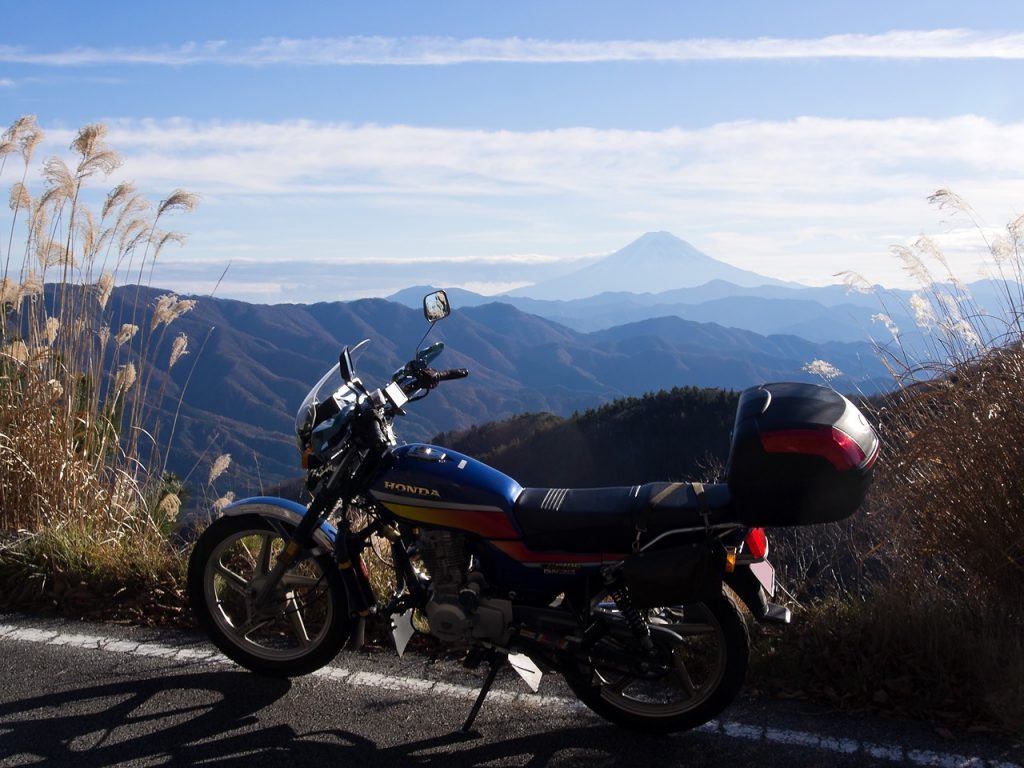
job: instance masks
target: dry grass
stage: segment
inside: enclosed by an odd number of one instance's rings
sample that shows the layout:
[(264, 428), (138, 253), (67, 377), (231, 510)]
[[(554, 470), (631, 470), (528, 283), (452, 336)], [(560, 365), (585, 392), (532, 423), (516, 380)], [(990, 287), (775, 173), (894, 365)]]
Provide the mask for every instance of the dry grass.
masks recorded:
[[(1019, 219), (990, 245), (997, 277), (1010, 279), (1003, 292), (1005, 306), (997, 316), (983, 311), (949, 272), (943, 253), (926, 237), (896, 254), (921, 284), (911, 303), (920, 328), (929, 334), (929, 355), (913, 360), (897, 335), (883, 353), (899, 385), (894, 394), (866, 406), (883, 439), (883, 450), (865, 512), (842, 524), (780, 535), (779, 561), (789, 561), (788, 585), (797, 598), (798, 656), (769, 641), (759, 667), (761, 678), (812, 691), (841, 706), (928, 717), (944, 725), (991, 727), (1024, 736), (1024, 471), (1024, 347), (1020, 321), (1024, 307), (1018, 283), (1022, 270)], [(932, 201), (970, 215), (962, 201), (943, 190)], [(932, 277), (935, 264), (945, 272), (943, 281)]]
[[(121, 161), (105, 144), (104, 126), (86, 125), (70, 147), (73, 159), (49, 158), (43, 165), (44, 184), (34, 192), (27, 184), (34, 151), (43, 135), (32, 117), (14, 123), (0, 142), (0, 173), (16, 177), (10, 193), (10, 225), (0, 257), (0, 527), (3, 536), (0, 560), (9, 578), (12, 570), (52, 583), (66, 575), (96, 580), (176, 578), (181, 564), (166, 539), (177, 512), (176, 495), (158, 490), (159, 480), (147, 467), (159, 467), (158, 442), (146, 423), (153, 413), (150, 381), (154, 368), (151, 355), (173, 319), (193, 305), (170, 296), (147, 328), (143, 320), (149, 309), (136, 302), (125, 316), (113, 317), (109, 302), (115, 282), (141, 283), (167, 243), (182, 239), (160, 229), (163, 215), (193, 206), (195, 198), (178, 190), (147, 216), (150, 206), (129, 184), (119, 185), (105, 197), (98, 215), (87, 205), (89, 183), (110, 173)], [(183, 341), (175, 347), (177, 358), (186, 352)]]
[(998, 731), (1018, 736), (1024, 732), (1024, 644), (1019, 631), (1019, 617), (991, 604), (974, 605), (966, 601), (951, 602), (918, 587), (909, 577), (860, 599), (837, 595), (810, 605), (794, 619), (795, 627), (764, 633), (755, 647), (754, 686), (770, 694), (814, 698), (846, 711), (867, 712), (925, 720), (952, 734), (966, 730)]

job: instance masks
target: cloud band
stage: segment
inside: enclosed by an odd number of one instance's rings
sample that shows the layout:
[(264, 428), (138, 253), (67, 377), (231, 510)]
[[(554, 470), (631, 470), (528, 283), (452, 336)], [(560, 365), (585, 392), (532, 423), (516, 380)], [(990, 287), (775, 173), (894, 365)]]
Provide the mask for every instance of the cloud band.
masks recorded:
[(269, 38), (245, 47), (224, 41), (191, 42), (175, 48), (76, 48), (43, 53), (19, 46), (0, 46), (0, 62), (41, 66), (67, 67), (124, 64), (179, 66), (210, 64), (234, 66), (441, 66), (477, 63), (538, 64), (621, 62), (662, 62), (823, 59), (1024, 59), (1024, 33), (984, 33), (967, 29), (899, 30), (876, 35), (844, 34), (813, 38), (756, 38), (748, 39), (702, 38), (667, 40), (562, 41), (527, 38), (360, 37), (295, 39), (291, 38)]

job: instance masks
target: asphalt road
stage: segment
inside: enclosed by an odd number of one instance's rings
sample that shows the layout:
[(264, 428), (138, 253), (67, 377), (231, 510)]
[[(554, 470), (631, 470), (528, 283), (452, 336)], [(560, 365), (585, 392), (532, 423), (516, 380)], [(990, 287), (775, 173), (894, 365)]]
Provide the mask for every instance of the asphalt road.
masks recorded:
[(666, 737), (645, 737), (609, 725), (578, 705), (558, 680), (547, 676), (535, 695), (511, 672), (501, 676), (479, 715), (474, 738), (456, 735), (486, 670), (469, 672), (456, 665), (408, 653), (402, 660), (387, 652), (344, 654), (320, 673), (289, 682), (261, 678), (231, 665), (197, 635), (0, 614), (0, 765), (107, 766), (207, 765), (216, 766), (340, 765), (349, 766), (667, 766), (756, 765), (760, 767), (923, 765), (1002, 768), (1024, 767), (1024, 750), (982, 735), (943, 740), (923, 724), (849, 718), (792, 702), (737, 702), (717, 721), (697, 731)]

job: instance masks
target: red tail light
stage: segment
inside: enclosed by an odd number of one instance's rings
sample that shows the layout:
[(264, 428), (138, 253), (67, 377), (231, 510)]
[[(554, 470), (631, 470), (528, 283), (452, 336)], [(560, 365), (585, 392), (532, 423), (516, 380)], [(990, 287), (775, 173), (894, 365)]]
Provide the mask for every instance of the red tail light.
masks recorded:
[(768, 548), (768, 541), (765, 533), (762, 528), (753, 528), (748, 533), (745, 540), (746, 550), (754, 559), (761, 560), (767, 556)]
[(853, 438), (834, 427), (824, 426), (816, 428), (788, 430), (762, 433), (760, 437), (763, 449), (769, 453), (797, 453), (821, 456), (829, 461), (836, 469), (843, 471), (859, 467), (868, 457)]

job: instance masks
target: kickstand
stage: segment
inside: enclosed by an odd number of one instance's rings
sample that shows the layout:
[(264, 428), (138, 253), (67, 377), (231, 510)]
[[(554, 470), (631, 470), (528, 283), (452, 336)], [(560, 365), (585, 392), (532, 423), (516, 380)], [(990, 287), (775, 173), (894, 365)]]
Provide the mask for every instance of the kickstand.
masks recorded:
[(484, 681), (477, 698), (472, 707), (466, 720), (460, 729), (459, 733), (463, 735), (467, 735), (471, 733), (471, 729), (487, 694), (492, 686), (497, 674), (507, 661), (504, 655), (491, 652), (488, 659), (490, 668), (487, 676)]

